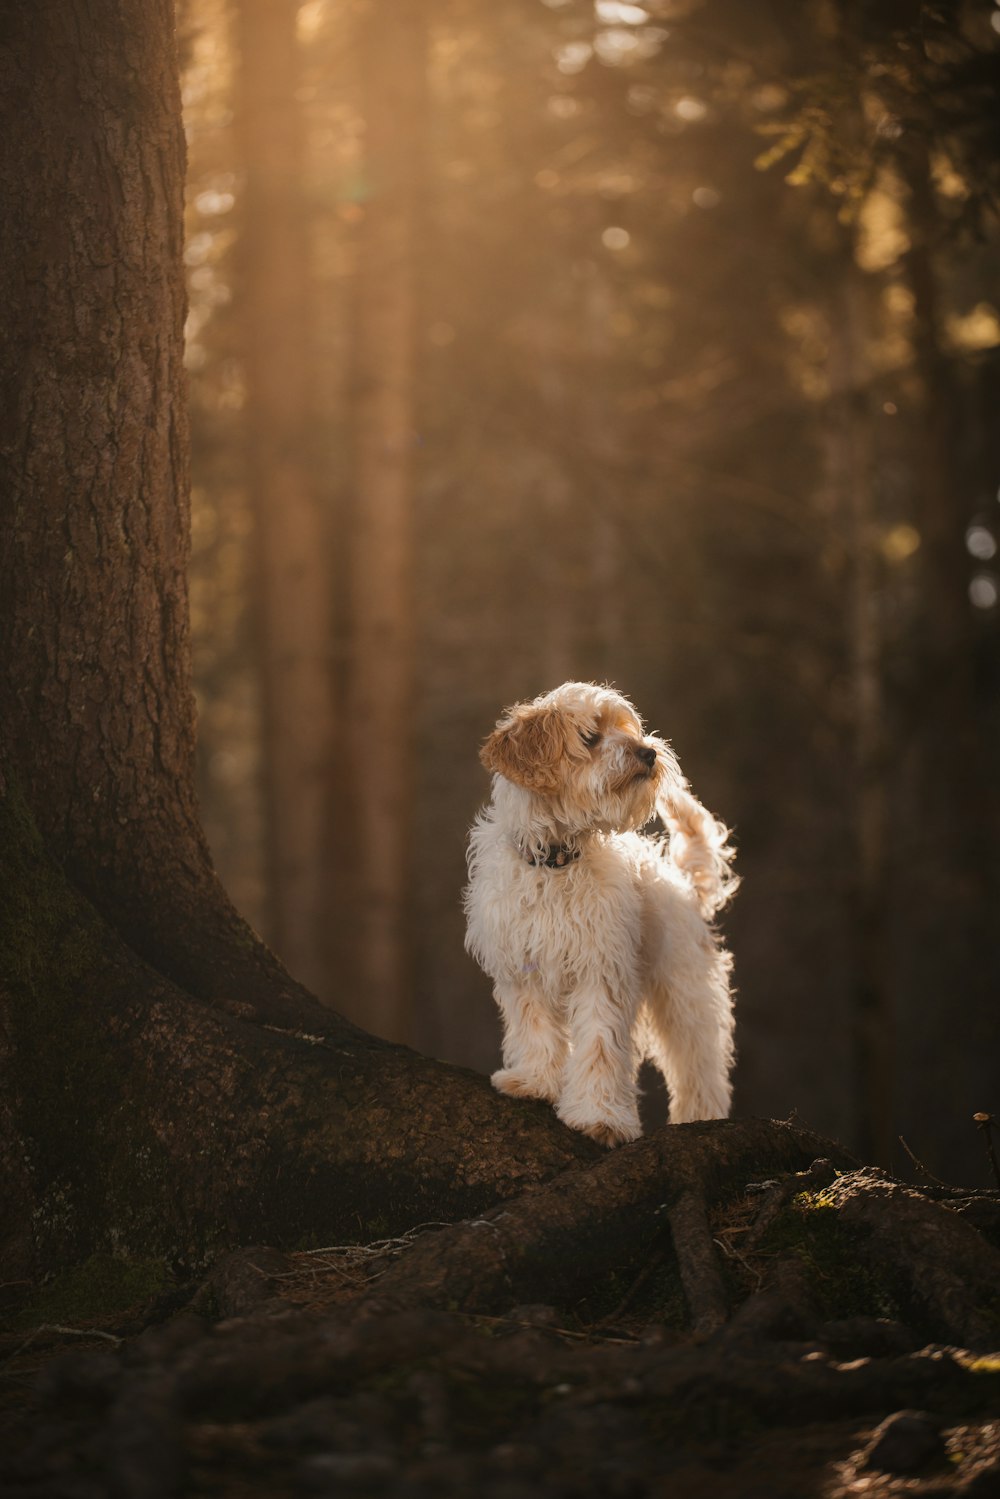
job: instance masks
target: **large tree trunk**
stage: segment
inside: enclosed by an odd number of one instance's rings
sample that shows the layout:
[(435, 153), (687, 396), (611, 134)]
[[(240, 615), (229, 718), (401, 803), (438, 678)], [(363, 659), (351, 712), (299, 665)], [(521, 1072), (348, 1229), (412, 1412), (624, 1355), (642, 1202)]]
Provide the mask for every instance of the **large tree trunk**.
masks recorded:
[(239, 120), (244, 166), (242, 295), (248, 395), (246, 414), (257, 547), (257, 609), (264, 726), (265, 814), (269, 901), (274, 945), (291, 972), (324, 999), (330, 990), (324, 938), (328, 918), (325, 867), (333, 719), (330, 537), (320, 489), (310, 315), (310, 263), (306, 234), (302, 127), (296, 94), (299, 72), (295, 0), (240, 0)]
[(0, 988), (4, 1111), (0, 1142), (3, 1273), (14, 1279), (108, 1246), (190, 1263), (242, 1238), (358, 1235), (475, 1209), (596, 1151), (543, 1110), (502, 1101), (484, 1081), (364, 1037), (293, 982), (232, 910), (212, 871), (193, 796), (193, 719), (187, 620), (187, 450), (182, 372), (181, 208), (184, 156), (169, 0), (44, 0), (5, 12), (0, 69), (4, 82), (2, 288), (7, 330), (0, 370), (5, 394), (0, 561)]
[[(207, 861), (192, 790), (193, 715), (191, 710), (185, 572), (188, 553), (187, 438), (182, 367), (183, 288), (178, 271), (184, 160), (167, 0), (151, 3), (136, 24), (130, 6), (105, 2), (94, 7), (49, 5), (8, 9), (5, 19), (4, 305), (3, 384), (9, 403), (5, 425), (4, 549), (0, 569), (3, 727), (6, 751), (48, 842), (89, 895), (107, 909), (130, 910), (135, 944), (156, 955), (182, 907), (206, 886)], [(164, 890), (163, 868), (174, 871)]]

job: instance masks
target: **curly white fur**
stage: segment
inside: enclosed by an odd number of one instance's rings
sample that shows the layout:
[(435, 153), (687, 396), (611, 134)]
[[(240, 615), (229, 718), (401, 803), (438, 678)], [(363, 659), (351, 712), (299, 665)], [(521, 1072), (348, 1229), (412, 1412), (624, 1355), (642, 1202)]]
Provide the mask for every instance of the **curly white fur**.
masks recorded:
[[(640, 1135), (635, 1078), (644, 1057), (656, 1063), (669, 1088), (672, 1123), (729, 1114), (733, 1035), (730, 960), (709, 921), (736, 889), (727, 831), (692, 796), (671, 748), (656, 736), (647, 736), (632, 703), (607, 687), (571, 682), (509, 711), (483, 746), (480, 758), (494, 774), (492, 798), (469, 834), (466, 946), (492, 979), (504, 1026), (503, 1066), (491, 1080), (503, 1093), (549, 1100), (565, 1122), (610, 1146)], [(669, 836), (644, 836), (638, 831), (659, 812)]]

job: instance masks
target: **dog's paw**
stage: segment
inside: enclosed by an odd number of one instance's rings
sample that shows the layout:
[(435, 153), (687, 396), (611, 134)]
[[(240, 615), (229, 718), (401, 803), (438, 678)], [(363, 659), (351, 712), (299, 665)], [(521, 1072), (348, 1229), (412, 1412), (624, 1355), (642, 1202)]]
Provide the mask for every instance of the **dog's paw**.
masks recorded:
[(581, 1131), (605, 1147), (610, 1149), (639, 1138), (641, 1131), (623, 1130), (617, 1126), (604, 1122), (601, 1122), (581, 1127)]
[(710, 1094), (706, 1094), (679, 1096), (671, 1101), (669, 1121), (672, 1124), (725, 1119), (729, 1117), (730, 1107), (729, 1089), (720, 1089)]
[(554, 1101), (554, 1093), (546, 1089), (545, 1084), (538, 1078), (514, 1069), (500, 1069), (492, 1074), (491, 1083), (495, 1089), (510, 1096), (535, 1099), (550, 1102)]
[(637, 1116), (629, 1113), (616, 1114), (608, 1113), (595, 1118), (591, 1112), (586, 1115), (577, 1110), (557, 1110), (563, 1122), (609, 1148), (628, 1143), (639, 1138), (643, 1132)]

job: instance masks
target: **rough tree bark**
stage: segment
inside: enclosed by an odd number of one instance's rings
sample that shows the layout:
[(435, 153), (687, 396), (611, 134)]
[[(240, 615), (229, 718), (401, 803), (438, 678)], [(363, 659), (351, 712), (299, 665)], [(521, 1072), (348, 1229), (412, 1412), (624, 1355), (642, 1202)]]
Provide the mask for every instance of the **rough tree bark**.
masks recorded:
[(108, 1246), (192, 1263), (243, 1237), (354, 1236), (405, 1226), (421, 1215), (454, 1217), (596, 1153), (542, 1109), (517, 1108), (494, 1096), (485, 1080), (376, 1042), (326, 1010), (290, 977), (235, 913), (215, 878), (195, 807), (187, 600), (187, 447), (182, 370), (181, 208), (184, 160), (170, 0), (47, 0), (7, 10), (0, 39), (4, 118), (2, 288), (4, 308), (0, 598), (0, 987), (5, 1117), (0, 1149), (4, 1273), (13, 1279)]

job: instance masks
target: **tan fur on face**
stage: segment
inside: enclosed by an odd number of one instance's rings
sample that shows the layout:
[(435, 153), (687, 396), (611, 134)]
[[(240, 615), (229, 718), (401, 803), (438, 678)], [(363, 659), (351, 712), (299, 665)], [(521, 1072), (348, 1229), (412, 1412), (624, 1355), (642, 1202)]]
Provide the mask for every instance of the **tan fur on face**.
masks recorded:
[(557, 791), (564, 773), (564, 765), (574, 747), (569, 742), (573, 727), (563, 712), (555, 708), (541, 709), (520, 706), (512, 710), (510, 716), (501, 722), (485, 742), (480, 752), (481, 762), (488, 771), (500, 774), (525, 789), (547, 794)]
[(655, 797), (671, 783), (680, 781), (680, 773), (669, 747), (660, 739), (644, 736), (642, 723), (629, 701), (616, 692), (587, 684), (567, 684), (558, 691), (510, 708), (481, 748), (480, 757), (485, 768), (547, 803), (554, 818), (564, 826), (582, 827), (602, 824), (601, 805), (612, 819), (608, 826), (639, 826), (653, 816)]

